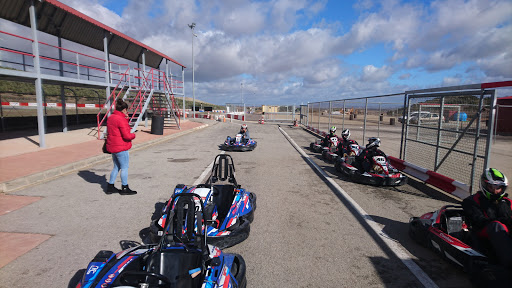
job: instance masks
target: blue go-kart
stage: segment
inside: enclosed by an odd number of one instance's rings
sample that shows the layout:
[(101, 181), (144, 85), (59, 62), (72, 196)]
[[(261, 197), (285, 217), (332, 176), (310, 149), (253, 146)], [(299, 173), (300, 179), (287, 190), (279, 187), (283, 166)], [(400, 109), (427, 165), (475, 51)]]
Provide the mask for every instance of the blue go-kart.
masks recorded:
[(160, 237), (164, 234), (164, 228), (166, 224), (168, 211), (172, 209), (173, 204), (172, 200), (175, 195), (189, 194), (192, 193), (199, 195), (205, 204), (205, 217), (207, 242), (222, 249), (230, 247), (243, 241), (248, 238), (250, 231), (250, 224), (254, 218), (254, 212), (256, 208), (256, 195), (243, 189), (237, 182), (235, 178), (235, 168), (231, 156), (227, 154), (219, 154), (215, 158), (211, 173), (206, 183), (195, 186), (187, 186), (183, 184), (177, 185), (171, 198), (165, 205), (162, 210), (161, 214), (154, 218), (151, 223), (149, 237), (151, 242), (158, 242)]
[(251, 151), (255, 149), (257, 145), (257, 142), (252, 139), (247, 139), (243, 137), (242, 138), (242, 134), (238, 134), (233, 138), (232, 139), (229, 135), (226, 139), (225, 142), (221, 145), (221, 149), (227, 151), (238, 151), (240, 152)]

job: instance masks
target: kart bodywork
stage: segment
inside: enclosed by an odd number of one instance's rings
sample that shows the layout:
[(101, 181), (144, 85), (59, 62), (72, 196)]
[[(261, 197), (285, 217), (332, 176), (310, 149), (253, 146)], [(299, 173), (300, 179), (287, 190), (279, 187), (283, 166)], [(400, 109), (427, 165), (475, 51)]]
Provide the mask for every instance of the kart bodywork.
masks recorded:
[(250, 230), (250, 224), (254, 218), (254, 213), (256, 206), (256, 195), (240, 187), (235, 178), (235, 168), (231, 156), (226, 154), (220, 154), (215, 158), (213, 167), (210, 176), (205, 184), (201, 184), (189, 187), (183, 184), (177, 185), (171, 198), (166, 204), (161, 212), (161, 216), (151, 222), (150, 227), (150, 237), (152, 242), (157, 242), (163, 233), (163, 228), (166, 224), (166, 216), (173, 205), (172, 200), (175, 195), (191, 193), (198, 194), (205, 204), (206, 235), (208, 244), (214, 245), (222, 249), (235, 245), (243, 241), (249, 236)]

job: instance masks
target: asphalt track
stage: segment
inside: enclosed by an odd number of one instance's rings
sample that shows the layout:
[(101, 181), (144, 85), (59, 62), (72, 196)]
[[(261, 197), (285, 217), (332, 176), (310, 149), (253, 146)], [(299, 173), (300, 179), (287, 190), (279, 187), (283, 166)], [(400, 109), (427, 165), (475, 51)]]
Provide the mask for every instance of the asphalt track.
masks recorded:
[[(425, 287), (380, 237), (384, 235), (401, 248), (438, 287), (471, 287), (463, 272), (414, 242), (407, 235), (408, 219), (439, 208), (445, 204), (458, 202), (451, 198), (421, 186), (417, 188), (407, 185), (396, 188), (376, 188), (353, 183), (339, 176), (333, 167), (307, 148), (316, 137), (302, 129), (284, 125), (280, 126), (306, 154), (370, 216), (383, 233), (379, 235), (337, 191), (332, 183), (327, 182), (290, 143), (276, 125), (263, 125), (251, 124), (249, 130), (259, 146), (252, 152), (229, 152), (235, 161), (237, 181), (246, 189), (257, 194), (257, 208), (249, 239), (224, 251), (242, 254), (246, 262), (248, 287)], [(16, 195), (43, 196), (42, 200), (3, 216), (0, 231), (51, 234), (49, 239), (0, 270), (0, 287), (66, 287), (78, 277), (99, 250), (117, 251), (144, 240), (153, 212), (167, 200), (176, 184), (182, 183), (191, 185), (204, 176), (205, 170), (220, 151), (218, 147), (228, 135), (233, 136), (238, 130), (239, 123), (219, 123), (215, 125), (130, 154), (129, 185), (140, 193), (133, 196), (107, 195), (103, 193), (112, 163), (101, 164), (45, 183), (12, 193)]]

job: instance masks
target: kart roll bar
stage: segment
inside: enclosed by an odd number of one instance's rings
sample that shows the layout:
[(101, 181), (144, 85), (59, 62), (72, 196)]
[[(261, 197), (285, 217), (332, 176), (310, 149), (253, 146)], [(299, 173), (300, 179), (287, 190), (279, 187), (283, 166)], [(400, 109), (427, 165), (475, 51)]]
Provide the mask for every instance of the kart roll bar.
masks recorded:
[[(186, 246), (186, 244), (182, 237), (184, 227), (183, 226), (184, 220), (187, 221), (186, 225), (187, 229), (186, 234), (188, 242), (189, 241), (194, 238), (194, 226), (195, 228), (194, 220), (197, 219), (198, 227), (198, 236), (197, 233), (195, 241), (201, 244), (201, 249), (205, 250), (207, 246), (206, 229), (206, 225), (203, 224), (203, 219), (205, 219), (204, 210), (204, 204), (201, 197), (197, 194), (193, 193), (181, 193), (175, 194), (171, 197), (170, 203), (174, 203), (178, 197), (184, 197), (179, 199), (167, 213), (167, 224), (164, 230), (172, 233), (173, 237), (177, 237), (179, 241)], [(194, 197), (198, 199), (201, 207), (200, 211), (195, 211)], [(168, 237), (162, 237), (161, 240), (160, 246), (163, 247), (163, 242)], [(178, 231), (179, 235), (175, 232)], [(203, 231), (203, 225), (205, 230)], [(175, 225), (176, 220), (176, 227)]]
[(235, 169), (232, 157), (228, 154), (220, 154), (215, 157), (214, 164), (210, 176), (205, 184), (210, 185), (218, 181), (219, 180), (224, 181), (228, 180), (228, 182), (233, 183), (234, 187), (238, 187), (235, 177)]

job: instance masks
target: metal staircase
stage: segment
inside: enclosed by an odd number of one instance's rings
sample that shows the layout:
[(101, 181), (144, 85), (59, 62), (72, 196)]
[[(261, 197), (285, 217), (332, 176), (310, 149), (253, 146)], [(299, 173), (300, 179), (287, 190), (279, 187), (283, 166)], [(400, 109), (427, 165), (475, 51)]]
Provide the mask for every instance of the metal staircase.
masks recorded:
[[(98, 113), (98, 139), (103, 139), (107, 129), (100, 130), (105, 126), (107, 117), (114, 108), (116, 99), (125, 91), (123, 99), (128, 105), (129, 124), (131, 128), (131, 133), (135, 132), (141, 120), (148, 114), (150, 114), (164, 117), (164, 127), (176, 127), (180, 129), (179, 109), (175, 102), (172, 86), (169, 81), (164, 72), (153, 68), (147, 72), (140, 69), (135, 69), (140, 77), (133, 76), (133, 78), (138, 80), (141, 86), (131, 85), (131, 81), (128, 80), (128, 85), (124, 84), (125, 81), (123, 77), (107, 99), (105, 106), (109, 108), (100, 122), (100, 113)], [(130, 77), (131, 73), (127, 69), (126, 77)]]

